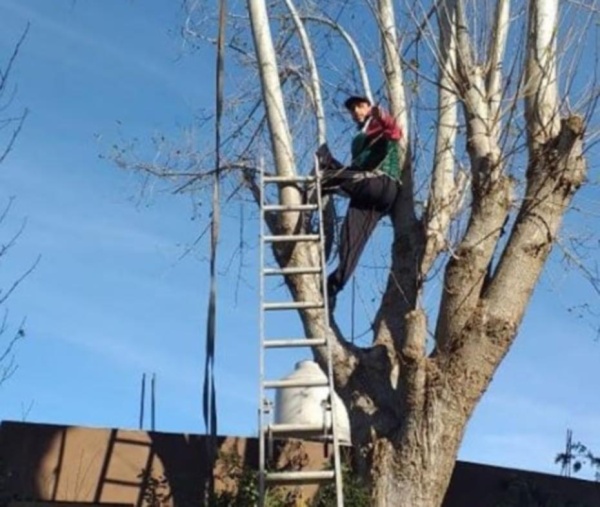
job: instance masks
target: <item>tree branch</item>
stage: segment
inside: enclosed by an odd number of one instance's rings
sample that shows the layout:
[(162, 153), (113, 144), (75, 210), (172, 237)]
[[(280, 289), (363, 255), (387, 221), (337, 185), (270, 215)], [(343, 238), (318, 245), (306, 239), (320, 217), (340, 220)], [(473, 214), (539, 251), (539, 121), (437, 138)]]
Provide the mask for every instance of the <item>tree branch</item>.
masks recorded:
[(506, 44), (509, 27), (510, 4), (510, 0), (498, 0), (495, 14), (493, 31), (491, 37), (492, 41), (490, 46), (487, 65), (486, 86), (490, 110), (490, 115), (494, 128), (493, 137), (498, 139), (500, 134), (501, 124), (499, 115), (501, 100), (503, 95), (502, 88), (502, 65)]
[(327, 25), (339, 33), (339, 34), (349, 46), (357, 66), (363, 87), (364, 93), (366, 97), (373, 101), (373, 97), (369, 80), (365, 64), (357, 44), (347, 31), (338, 23), (328, 18), (317, 16), (304, 15), (302, 18), (308, 20)]
[[(391, 0), (377, 0), (374, 12), (378, 23), (383, 53), (387, 92), (390, 104), (390, 111), (402, 128), (403, 136), (399, 143), (399, 149), (404, 153), (401, 170), (403, 187), (392, 212), (392, 220), (394, 227), (394, 242), (392, 246), (392, 264), (382, 302), (375, 317), (374, 334), (374, 346), (385, 347), (395, 378), (399, 373), (399, 358), (406, 336), (406, 314), (416, 308), (419, 290), (418, 272), (419, 260), (422, 250), (422, 237), (420, 224), (416, 216), (414, 205), (412, 163), (409, 151), (406, 98), (397, 37), (394, 10)], [(422, 336), (423, 344), (426, 337)]]
[(472, 177), (472, 200), (471, 213), (465, 233), (458, 247), (446, 267), (442, 297), (435, 335), (438, 348), (448, 353), (448, 344), (461, 336), (465, 324), (471, 317), (477, 306), (486, 273), (510, 207), (512, 183), (503, 173), (498, 140), (493, 137), (493, 130), (481, 70), (474, 62), (462, 0), (453, 0), (456, 11), (457, 58), (458, 82), (467, 125), (467, 150), (470, 158)]
[(286, 5), (292, 17), (294, 24), (299, 36), (309, 72), (311, 93), (313, 101), (313, 106), (315, 113), (317, 128), (317, 141), (318, 145), (325, 143), (326, 137), (326, 126), (319, 75), (311, 44), (302, 21), (292, 0), (285, 0)]
[(378, 0), (378, 8), (377, 13), (384, 58), (384, 71), (390, 104), (390, 111), (393, 116), (403, 128), (404, 134), (401, 144), (402, 149), (406, 151), (409, 136), (407, 108), (404, 87), (404, 81), (399, 50), (399, 45), (396, 28), (394, 9), (392, 0)]
[[(455, 340), (453, 354), (446, 356), (449, 381), (456, 386), (463, 386), (453, 396), (468, 400), (473, 407), (514, 340), (532, 294), (556, 238), (565, 213), (569, 207), (573, 196), (585, 179), (587, 168), (582, 153), (584, 125), (581, 117), (573, 116), (563, 121), (559, 137), (550, 145), (545, 147), (543, 155), (539, 157), (539, 150), (532, 151), (527, 179), (527, 189), (518, 215), (494, 275), (461, 332), (462, 336)], [(468, 387), (464, 389), (468, 377)]]
[(460, 195), (462, 190), (455, 184), (456, 138), (458, 130), (457, 109), (457, 98), (455, 90), (456, 76), (456, 32), (455, 11), (449, 3), (442, 1), (439, 7), (438, 21), (440, 32), (439, 50), (440, 54), (439, 62), (438, 111), (437, 134), (434, 158), (434, 165), (430, 192), (425, 216), (426, 238), (425, 252), (421, 266), (421, 276), (426, 275), (438, 254), (447, 247), (447, 236), (451, 221), (457, 210), (457, 206), (461, 203)]
[(531, 0), (529, 10), (525, 95), (525, 109), (528, 126), (528, 140), (531, 149), (535, 149), (539, 146), (558, 135), (560, 128), (560, 120), (558, 106), (557, 55), (558, 9), (558, 0)]
[[(296, 175), (296, 170), (292, 139), (289, 128), (277, 67), (277, 62), (270, 29), (265, 0), (248, 0), (248, 7), (258, 64), (264, 105), (271, 134), (271, 142), (276, 170), (279, 175), (291, 177)], [(280, 188), (281, 203), (291, 205), (300, 203), (300, 192), (295, 187), (283, 184)], [(298, 219), (297, 214), (285, 214), (282, 219), (282, 224), (285, 224), (286, 230), (294, 230)]]
[[(527, 176), (527, 190), (508, 242), (503, 252), (495, 275), (483, 296), (493, 302), (495, 317), (509, 321), (520, 322), (530, 296), (553, 245), (564, 216), (573, 196), (585, 179), (587, 172), (586, 162), (583, 156), (583, 140), (584, 126), (582, 118), (578, 116), (571, 116), (561, 122), (561, 129), (558, 138), (544, 148), (543, 153), (536, 151), (530, 154), (530, 165)], [(501, 294), (511, 294), (510, 298), (502, 297)]]

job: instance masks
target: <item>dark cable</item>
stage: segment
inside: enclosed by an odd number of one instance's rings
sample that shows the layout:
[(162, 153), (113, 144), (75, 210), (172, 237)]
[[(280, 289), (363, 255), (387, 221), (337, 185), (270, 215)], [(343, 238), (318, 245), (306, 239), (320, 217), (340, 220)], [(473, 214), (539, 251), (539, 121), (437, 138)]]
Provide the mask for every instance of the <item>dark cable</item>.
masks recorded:
[(216, 392), (214, 374), (216, 327), (216, 308), (217, 282), (216, 263), (220, 224), (220, 198), (221, 122), (223, 107), (224, 69), (225, 31), (226, 21), (226, 0), (219, 0), (219, 16), (216, 69), (216, 106), (215, 129), (215, 165), (212, 202), (210, 256), (210, 286), (207, 321), (206, 338), (205, 370), (203, 392), (203, 414), (207, 435), (208, 500), (210, 505), (214, 505), (215, 501), (214, 480), (213, 471), (217, 454), (217, 421)]

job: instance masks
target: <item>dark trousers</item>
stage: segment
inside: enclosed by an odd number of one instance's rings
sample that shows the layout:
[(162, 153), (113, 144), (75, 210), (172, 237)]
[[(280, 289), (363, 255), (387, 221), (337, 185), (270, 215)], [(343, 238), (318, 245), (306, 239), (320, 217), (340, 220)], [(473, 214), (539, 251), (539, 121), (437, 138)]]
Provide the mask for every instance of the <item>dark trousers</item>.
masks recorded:
[(376, 176), (361, 177), (360, 171), (349, 168), (342, 171), (343, 175), (337, 172), (338, 176), (330, 179), (324, 178), (323, 189), (325, 193), (335, 188), (336, 193), (342, 192), (350, 198), (348, 210), (342, 226), (339, 250), (339, 266), (328, 276), (328, 291), (330, 297), (334, 297), (344, 287), (351, 277), (356, 267), (369, 238), (374, 230), (379, 220), (391, 211), (399, 191), (399, 186), (398, 182), (384, 174)]

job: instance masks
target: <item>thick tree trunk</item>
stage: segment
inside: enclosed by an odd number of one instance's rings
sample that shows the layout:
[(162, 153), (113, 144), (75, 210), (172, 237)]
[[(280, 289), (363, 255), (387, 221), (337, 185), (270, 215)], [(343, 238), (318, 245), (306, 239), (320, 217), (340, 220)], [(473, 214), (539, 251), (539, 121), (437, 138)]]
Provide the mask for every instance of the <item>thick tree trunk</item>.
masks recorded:
[(414, 415), (402, 424), (401, 434), (393, 439), (381, 438), (375, 441), (373, 446), (372, 491), (373, 505), (377, 507), (391, 506), (398, 507), (439, 507), (442, 503), (453, 469), (469, 410), (464, 410), (457, 406), (451, 408), (435, 394), (431, 392), (427, 402), (427, 408), (422, 415)]
[(425, 420), (415, 423), (415, 429), (411, 431), (411, 435), (399, 440), (380, 439), (374, 444), (372, 479), (372, 505), (376, 507), (439, 507), (442, 502), (454, 468), (457, 451), (463, 434), (462, 423), (440, 425), (440, 421)]

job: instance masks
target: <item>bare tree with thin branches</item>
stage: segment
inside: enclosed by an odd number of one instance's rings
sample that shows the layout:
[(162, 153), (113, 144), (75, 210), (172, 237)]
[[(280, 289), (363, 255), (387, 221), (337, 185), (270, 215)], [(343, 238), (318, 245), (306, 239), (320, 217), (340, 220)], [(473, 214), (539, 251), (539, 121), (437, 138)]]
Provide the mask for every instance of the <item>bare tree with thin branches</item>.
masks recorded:
[[(10, 84), (13, 68), (29, 30), (29, 25), (27, 25), (14, 47), (7, 60), (0, 69), (0, 134), (3, 145), (0, 149), (0, 163), (4, 162), (11, 152), (20, 133), (28, 113), (27, 108), (15, 114), (12, 111), (14, 98), (16, 94), (16, 87)], [(4, 340), (4, 344), (0, 349), (0, 385), (10, 378), (15, 372), (17, 368), (14, 352), (17, 344), (25, 335), (23, 320), (14, 332), (12, 332), (8, 319), (9, 313), (6, 307), (6, 302), (23, 281), (37, 267), (38, 259), (6, 289), (0, 291), (0, 306), (3, 310), (0, 320), (0, 337), (6, 337), (12, 333), (8, 338)], [(13, 248), (24, 231), (25, 223), (24, 221), (16, 232), (0, 244), (0, 259), (4, 258)], [(0, 213), (0, 225), (5, 223), (14, 202), (14, 198), (10, 198)]]

